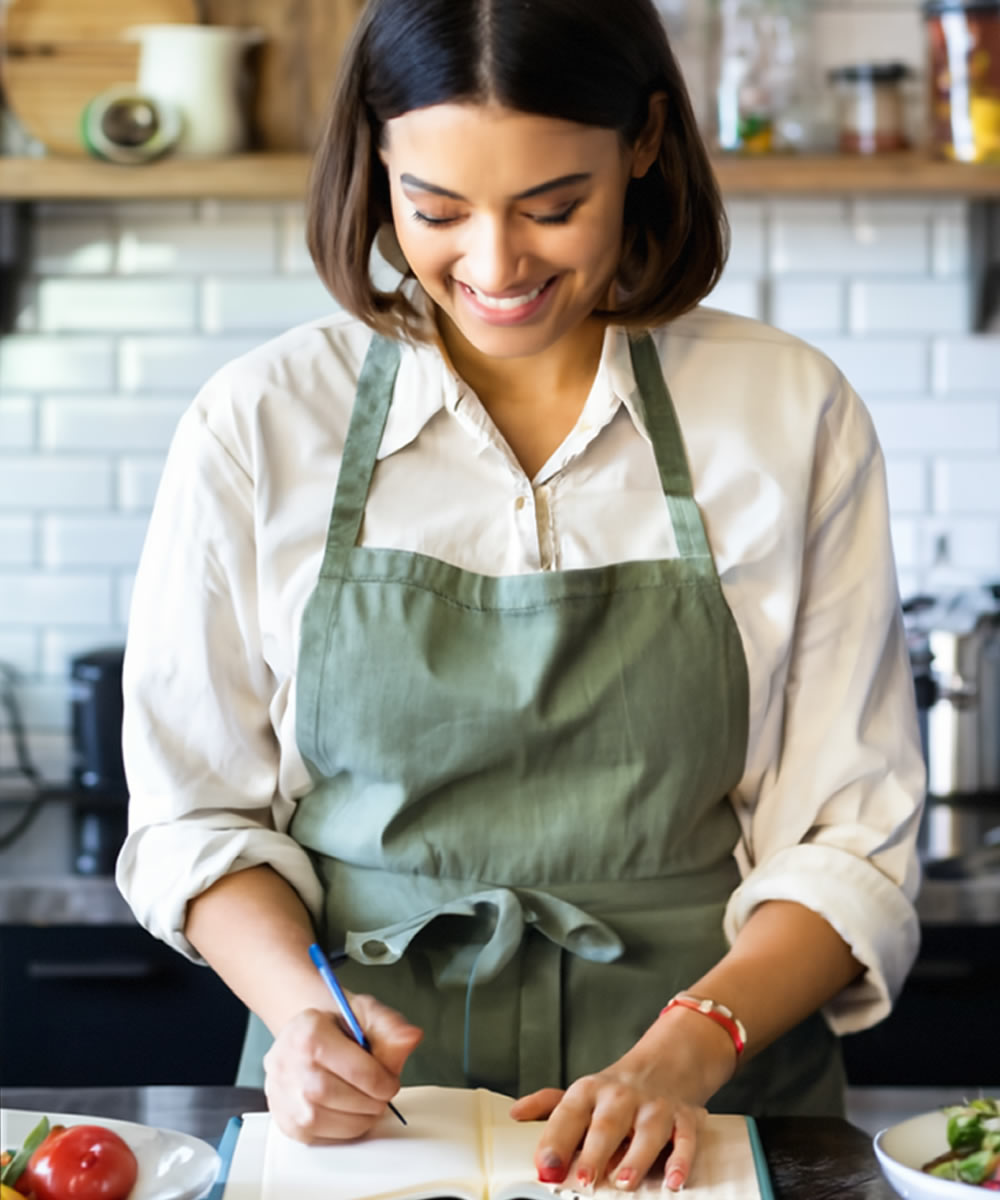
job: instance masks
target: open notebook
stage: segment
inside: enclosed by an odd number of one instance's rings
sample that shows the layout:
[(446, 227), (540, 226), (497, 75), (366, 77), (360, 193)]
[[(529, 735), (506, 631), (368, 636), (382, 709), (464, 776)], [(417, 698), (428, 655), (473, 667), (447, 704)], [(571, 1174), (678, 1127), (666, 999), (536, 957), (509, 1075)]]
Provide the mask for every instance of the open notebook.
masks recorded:
[[(474, 1200), (576, 1200), (572, 1187), (538, 1183), (532, 1159), (541, 1125), (513, 1121), (508, 1115), (511, 1099), (482, 1089), (404, 1088), (394, 1101), (409, 1123), (404, 1127), (388, 1112), (368, 1136), (358, 1141), (307, 1147), (284, 1136), (265, 1113), (253, 1113), (234, 1120), (219, 1150), (224, 1159), (234, 1146), (226, 1178), (219, 1181), (209, 1200), (437, 1200), (444, 1197)], [(774, 1200), (753, 1118), (712, 1115), (707, 1120), (695, 1169), (682, 1195), (688, 1200)], [(638, 1194), (649, 1199), (661, 1196), (662, 1174), (649, 1176)], [(623, 1194), (606, 1182), (585, 1195), (620, 1200)]]

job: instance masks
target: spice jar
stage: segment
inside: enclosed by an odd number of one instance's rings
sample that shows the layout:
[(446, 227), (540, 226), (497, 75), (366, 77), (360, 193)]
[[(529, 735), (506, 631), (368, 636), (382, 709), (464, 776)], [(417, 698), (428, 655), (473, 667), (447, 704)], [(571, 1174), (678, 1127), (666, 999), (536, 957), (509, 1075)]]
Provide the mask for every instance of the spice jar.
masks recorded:
[(909, 145), (904, 126), (904, 111), (902, 84), (910, 73), (902, 62), (862, 63), (841, 67), (830, 72), (829, 77), (836, 90), (838, 116), (839, 148), (842, 153), (868, 155), (903, 150)]
[(965, 162), (1000, 162), (1000, 0), (928, 0), (923, 7), (928, 32), (930, 61), (931, 149), (941, 156)]

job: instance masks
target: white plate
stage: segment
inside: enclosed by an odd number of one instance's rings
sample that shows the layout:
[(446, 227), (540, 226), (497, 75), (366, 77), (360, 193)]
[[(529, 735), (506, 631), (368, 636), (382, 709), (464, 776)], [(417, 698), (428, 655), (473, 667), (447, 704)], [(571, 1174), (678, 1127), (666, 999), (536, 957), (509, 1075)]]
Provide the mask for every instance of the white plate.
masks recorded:
[(197, 1200), (207, 1192), (216, 1178), (220, 1164), (219, 1156), (208, 1143), (187, 1134), (96, 1116), (34, 1112), (25, 1110), (1, 1109), (0, 1114), (0, 1148), (16, 1150), (44, 1114), (53, 1125), (98, 1124), (118, 1134), (130, 1146), (138, 1161), (138, 1177), (129, 1200)]
[(947, 1116), (942, 1112), (936, 1111), (914, 1117), (879, 1132), (874, 1139), (874, 1150), (884, 1174), (895, 1191), (906, 1200), (977, 1200), (995, 1194), (970, 1184), (941, 1179), (923, 1172), (922, 1165), (948, 1150), (947, 1131)]

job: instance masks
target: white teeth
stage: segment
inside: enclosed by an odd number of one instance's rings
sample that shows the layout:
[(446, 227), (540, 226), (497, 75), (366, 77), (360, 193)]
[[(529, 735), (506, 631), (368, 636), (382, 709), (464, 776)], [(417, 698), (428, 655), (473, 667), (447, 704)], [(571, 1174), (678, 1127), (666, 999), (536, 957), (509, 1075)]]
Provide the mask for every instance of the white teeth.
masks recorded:
[(513, 310), (526, 305), (538, 297), (547, 285), (543, 284), (529, 293), (517, 297), (497, 298), (491, 297), (481, 292), (470, 285), (465, 285), (483, 306), (499, 311), (506, 311)]

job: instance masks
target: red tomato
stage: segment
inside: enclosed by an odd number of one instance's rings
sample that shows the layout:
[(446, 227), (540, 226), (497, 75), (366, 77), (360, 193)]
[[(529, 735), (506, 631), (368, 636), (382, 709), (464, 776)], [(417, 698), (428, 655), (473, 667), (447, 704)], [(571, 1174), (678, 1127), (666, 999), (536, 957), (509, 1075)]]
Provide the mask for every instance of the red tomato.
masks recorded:
[(98, 1125), (79, 1125), (69, 1127), (55, 1135), (50, 1135), (34, 1153), (18, 1182), (19, 1188), (34, 1194), (38, 1200), (125, 1200), (134, 1186), (138, 1171), (137, 1161), (130, 1147), (115, 1133)]

